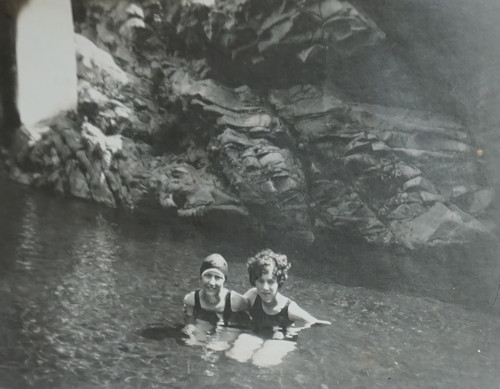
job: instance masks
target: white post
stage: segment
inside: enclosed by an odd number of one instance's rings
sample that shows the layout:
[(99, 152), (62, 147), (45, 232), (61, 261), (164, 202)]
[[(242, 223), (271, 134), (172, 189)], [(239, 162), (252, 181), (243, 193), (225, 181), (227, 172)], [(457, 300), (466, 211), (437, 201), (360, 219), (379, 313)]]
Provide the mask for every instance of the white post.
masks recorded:
[(18, 83), (17, 96), (17, 105), (21, 122), (28, 125), (54, 116), (64, 111), (76, 109), (77, 101), (77, 74), (75, 52), (74, 30), (71, 6), (71, 0), (31, 0), (22, 8), (17, 20), (17, 33), (16, 46)]

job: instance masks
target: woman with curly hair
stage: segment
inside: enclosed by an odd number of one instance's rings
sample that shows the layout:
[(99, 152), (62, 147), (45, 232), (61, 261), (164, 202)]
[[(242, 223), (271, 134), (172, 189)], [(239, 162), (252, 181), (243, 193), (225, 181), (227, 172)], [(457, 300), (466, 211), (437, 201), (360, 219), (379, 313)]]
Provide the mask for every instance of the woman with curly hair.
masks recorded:
[[(248, 299), (250, 307), (249, 311), (256, 335), (246, 333), (242, 333), (234, 343), (233, 348), (225, 352), (226, 356), (240, 362), (246, 362), (251, 360), (254, 365), (262, 367), (274, 366), (280, 363), (285, 356), (296, 348), (296, 344), (292, 341), (301, 329), (315, 325), (330, 325), (329, 321), (319, 320), (298, 306), (295, 302), (284, 296), (278, 291), (287, 279), (290, 265), (286, 256), (267, 249), (261, 251), (247, 261), (247, 265), (250, 282), (254, 287), (246, 292), (244, 296)], [(302, 322), (303, 327), (293, 327), (296, 321)]]
[(259, 252), (248, 260), (247, 265), (250, 283), (254, 287), (246, 292), (244, 296), (248, 299), (250, 306), (249, 312), (255, 329), (258, 331), (269, 329), (273, 329), (273, 338), (278, 339), (283, 338), (287, 328), (297, 321), (303, 322), (305, 326), (318, 325), (327, 325), (331, 324), (329, 321), (319, 320), (301, 308), (297, 303), (282, 295), (279, 291), (288, 277), (288, 272), (291, 266), (286, 255), (276, 253), (269, 249), (266, 249)]

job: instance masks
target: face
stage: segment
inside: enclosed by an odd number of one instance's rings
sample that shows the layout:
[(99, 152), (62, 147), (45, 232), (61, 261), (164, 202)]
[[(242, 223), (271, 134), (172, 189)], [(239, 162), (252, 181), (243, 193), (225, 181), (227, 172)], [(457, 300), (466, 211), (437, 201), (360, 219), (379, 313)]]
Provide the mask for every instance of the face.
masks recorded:
[(255, 286), (259, 295), (263, 301), (263, 302), (267, 303), (271, 303), (274, 299), (278, 291), (278, 284), (277, 280), (272, 273), (272, 268), (266, 272), (262, 274), (260, 278), (255, 281)]
[(201, 277), (201, 285), (204, 292), (210, 295), (215, 295), (219, 293), (224, 284), (224, 278), (217, 272), (205, 271)]

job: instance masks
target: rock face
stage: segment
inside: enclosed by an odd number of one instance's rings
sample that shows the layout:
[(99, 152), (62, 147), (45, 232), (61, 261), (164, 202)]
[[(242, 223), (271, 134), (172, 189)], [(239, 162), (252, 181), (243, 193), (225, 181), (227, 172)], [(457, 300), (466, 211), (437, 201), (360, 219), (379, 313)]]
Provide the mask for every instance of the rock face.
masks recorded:
[(286, 2), (272, 0), (267, 2), (246, 0), (216, 2), (209, 8), (201, 6), (193, 1), (181, 10), (177, 31), (186, 44), (195, 46), (210, 43), (233, 59), (243, 58), (255, 64), (273, 55), (285, 55), (296, 58), (304, 62), (325, 49), (332, 49), (341, 56), (348, 56), (364, 47), (372, 44), (385, 36), (371, 20), (363, 16), (349, 2), (334, 0), (312, 1), (295, 0)]
[(110, 54), (100, 49), (88, 39), (76, 33), (75, 38), (77, 45), (77, 60), (79, 81), (78, 94), (79, 113), (108, 134), (122, 134), (132, 139), (148, 140), (158, 129), (162, 117), (151, 93), (148, 83), (144, 85), (141, 79), (121, 69)]
[(87, 1), (75, 5), (79, 95), (78, 117), (62, 118), (19, 131), (16, 143), (17, 158), (9, 164), (12, 178), (115, 207), (152, 206), (176, 211), (179, 216), (209, 219), (221, 214), (242, 218), (268, 236), (287, 236), (301, 244), (312, 244), (318, 234), (345, 237), (382, 246), (401, 246), (409, 249), (465, 243), (479, 239), (492, 239), (495, 226), (487, 219), (487, 211), (495, 196), (481, 168), (482, 155), (462, 118), (436, 111), (385, 104), (388, 100), (361, 99), (350, 85), (356, 77), (334, 78), (350, 72), (342, 66), (373, 60), (374, 51), (387, 50), (386, 35), (364, 10), (344, 1), (261, 1), (257, 0), (219, 1)]
[(213, 148), (222, 172), (229, 182), (232, 188), (247, 207), (261, 222), (270, 234), (279, 232), (287, 225), (288, 233), (304, 242), (310, 242), (314, 240), (306, 201), (307, 197), (307, 187), (300, 160), (287, 149), (277, 147), (267, 139), (253, 139), (228, 127), (217, 139)]
[(396, 243), (411, 247), (420, 244), (429, 245), (462, 240), (465, 234), (487, 234), (492, 231), (474, 217), (482, 214), (493, 198), (493, 191), (481, 185), (482, 177), (477, 161), (477, 156), (466, 129), (449, 118), (418, 111), (361, 104), (344, 103), (330, 93), (311, 86), (300, 86), (285, 90), (271, 91), (270, 101), (285, 120), (292, 123), (304, 143), (303, 149), (311, 167), (310, 186), (317, 224), (325, 228), (344, 230), (351, 235), (361, 234), (368, 241), (379, 243)]

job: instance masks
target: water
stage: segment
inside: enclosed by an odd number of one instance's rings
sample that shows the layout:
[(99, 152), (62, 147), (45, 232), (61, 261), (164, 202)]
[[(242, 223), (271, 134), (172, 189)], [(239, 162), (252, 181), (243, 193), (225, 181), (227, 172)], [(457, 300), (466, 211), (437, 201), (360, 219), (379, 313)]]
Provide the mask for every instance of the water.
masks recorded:
[(437, 301), (362, 288), (345, 287), (335, 283), (335, 270), (324, 264), (294, 262), (283, 292), (316, 316), (333, 322), (332, 326), (307, 329), (300, 334), (296, 349), (286, 355), (281, 364), (271, 367), (259, 367), (230, 359), (224, 353), (200, 346), (189, 346), (163, 332), (155, 333), (154, 328), (174, 328), (182, 319), (181, 304), (184, 294), (198, 286), (199, 261), (210, 252), (221, 252), (230, 262), (229, 287), (242, 292), (249, 287), (244, 264), (247, 256), (262, 248), (255, 239), (200, 230), (195, 224), (167, 223), (161, 214), (127, 214), (76, 200), (57, 198), (0, 181), (0, 388), (9, 388), (403, 388), (473, 388), (500, 389), (500, 317)]

